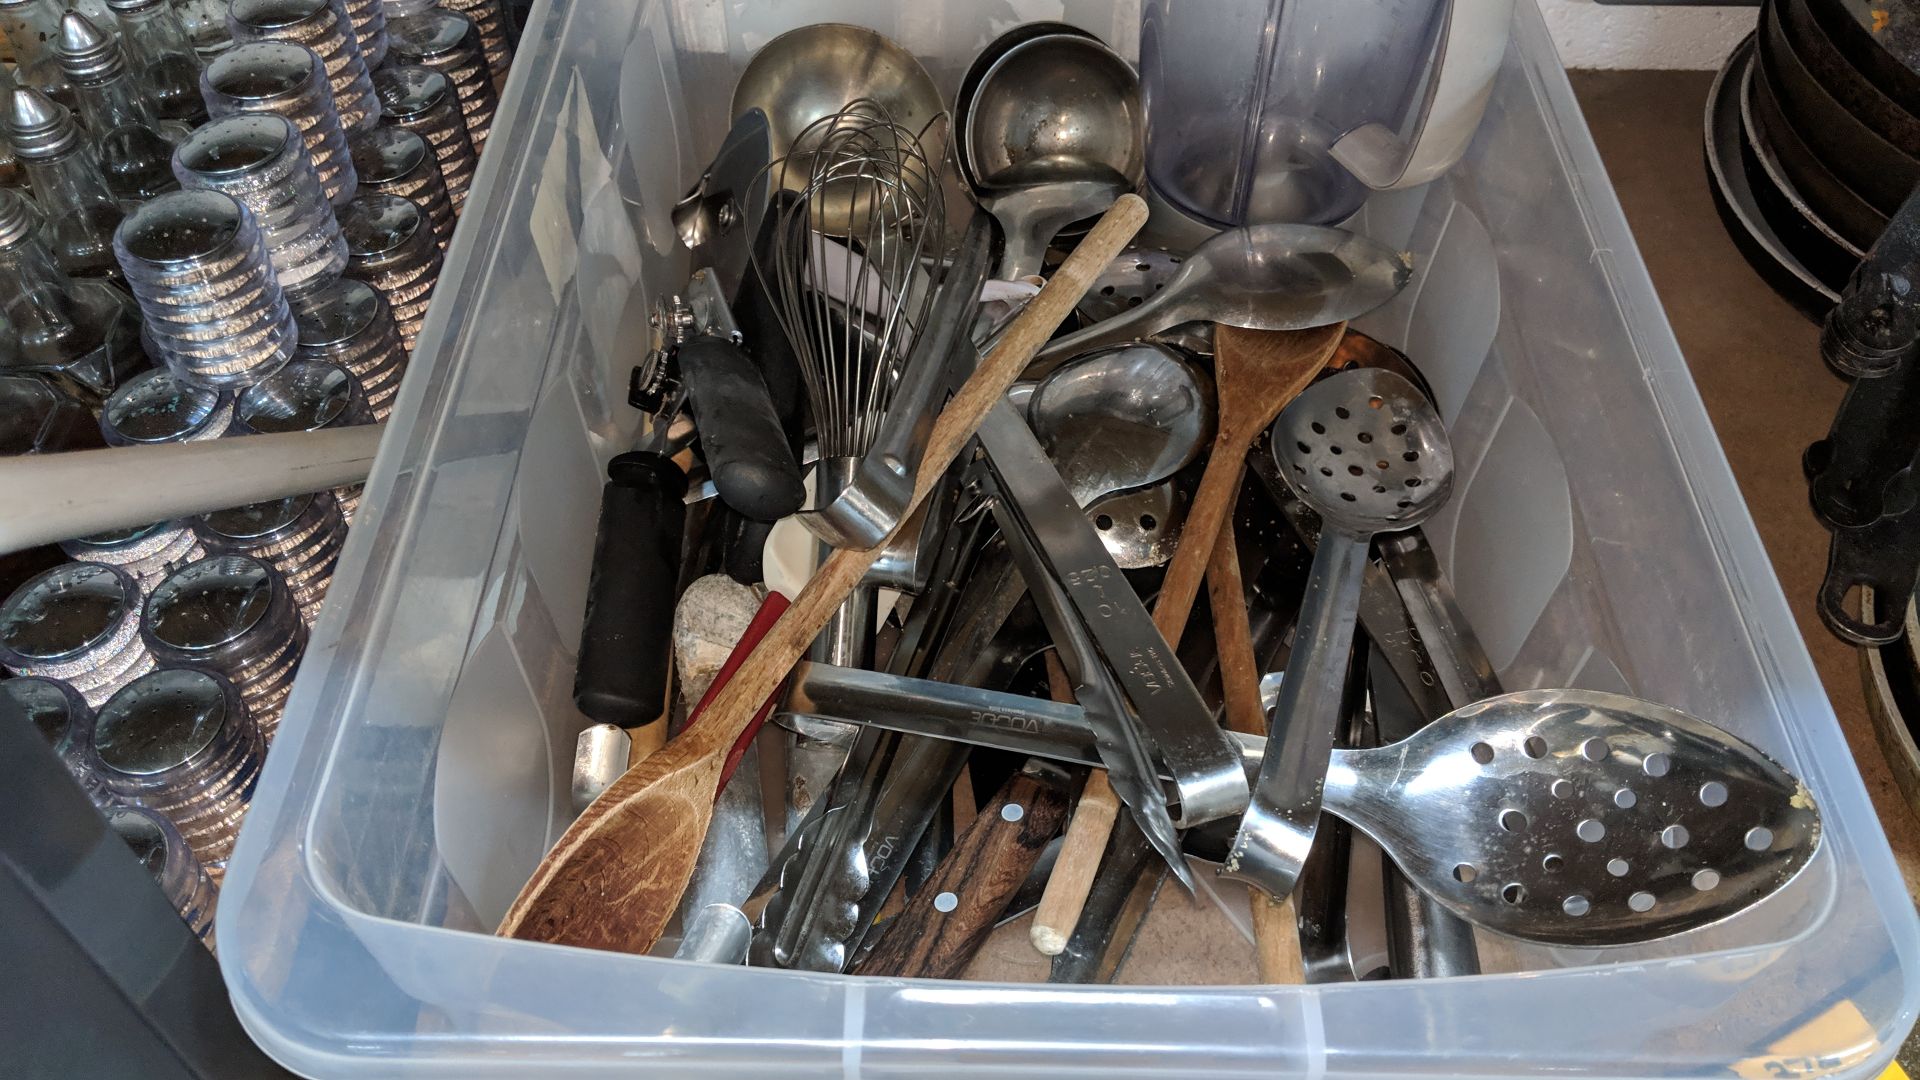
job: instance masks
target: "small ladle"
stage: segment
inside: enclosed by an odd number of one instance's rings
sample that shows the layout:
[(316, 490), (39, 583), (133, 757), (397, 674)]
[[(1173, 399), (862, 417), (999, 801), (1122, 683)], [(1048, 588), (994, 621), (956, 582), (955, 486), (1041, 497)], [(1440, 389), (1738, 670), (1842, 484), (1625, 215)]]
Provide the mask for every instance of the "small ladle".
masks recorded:
[(1410, 258), (1379, 242), (1342, 229), (1299, 225), (1260, 225), (1226, 230), (1211, 237), (1188, 255), (1170, 282), (1149, 299), (1123, 313), (1051, 342), (1028, 368), (1027, 377), (1034, 378), (1051, 371), (1067, 359), (1096, 348), (1157, 333), (1185, 322), (1204, 321), (1257, 330), (1296, 330), (1329, 325), (1361, 316), (1394, 298), (1411, 278)]

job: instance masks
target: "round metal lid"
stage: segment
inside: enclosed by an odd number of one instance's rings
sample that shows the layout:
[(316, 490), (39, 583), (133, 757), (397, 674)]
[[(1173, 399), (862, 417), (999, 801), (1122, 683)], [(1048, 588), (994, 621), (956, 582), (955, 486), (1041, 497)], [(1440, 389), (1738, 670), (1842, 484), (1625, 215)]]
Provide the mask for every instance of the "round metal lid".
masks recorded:
[(351, 158), (362, 184), (378, 184), (404, 179), (432, 160), (425, 140), (411, 130), (389, 126), (379, 126), (350, 141)]
[(39, 210), (24, 193), (11, 189), (0, 188), (0, 248), (9, 248), (34, 236), (43, 219)]
[(236, 402), (236, 419), (258, 433), (277, 433), (319, 430), (336, 424), (349, 425), (355, 422), (357, 385), (352, 375), (339, 365), (322, 360), (294, 360), (273, 375), (245, 389)]
[(26, 582), (0, 605), (0, 646), (26, 662), (44, 663), (68, 658), (106, 642), (128, 621), (127, 616), (137, 610), (139, 595), (133, 580), (117, 568), (95, 563), (68, 563), (53, 568)]
[(375, 73), (373, 81), (385, 114), (397, 122), (423, 115), (441, 106), (453, 92), (451, 81), (442, 73), (421, 65), (392, 63)]
[(78, 146), (81, 138), (80, 131), (69, 110), (34, 89), (22, 88), (13, 92), (4, 128), (18, 158), (24, 161), (40, 161), (60, 157)]
[(18, 706), (49, 745), (58, 751), (64, 751), (72, 734), (77, 696), (62, 683), (42, 677), (18, 677), (0, 681), (0, 696), (8, 697)]
[(154, 590), (146, 605), (145, 621), (154, 639), (169, 647), (186, 652), (205, 652), (229, 644), (255, 628), (267, 614), (273, 599), (274, 575), (263, 563), (244, 555), (213, 556), (187, 565), (164, 579)]
[(126, 59), (117, 37), (104, 32), (85, 16), (75, 11), (68, 11), (61, 16), (59, 37), (54, 46), (54, 53), (59, 67), (73, 81), (84, 84), (100, 84), (126, 73)]
[(472, 21), (462, 14), (439, 9), (431, 9), (389, 25), (390, 53), (409, 58), (428, 58), (438, 56), (458, 48), (474, 29)]
[(229, 8), (230, 18), (239, 25), (255, 29), (269, 31), (285, 29), (319, 17), (328, 9), (328, 0), (233, 0)]
[(173, 526), (173, 522), (164, 521), (137, 526), (105, 531), (88, 536), (69, 540), (65, 544), (86, 548), (112, 548), (135, 543)]
[(305, 512), (318, 495), (309, 493), (232, 508), (203, 515), (200, 520), (210, 531), (219, 536), (235, 540), (251, 540), (270, 536), (292, 524)]
[(319, 62), (318, 56), (304, 46), (281, 42), (253, 42), (234, 47), (214, 58), (205, 69), (206, 84), (219, 93), (232, 98), (249, 101), (268, 101), (298, 93), (314, 79)]
[[(368, 330), (376, 321), (385, 302), (378, 292), (363, 281), (342, 278), (319, 293), (294, 307), (299, 343), (302, 348), (314, 349), (350, 342)], [(392, 131), (400, 129), (381, 128), (376, 131)]]
[(233, 197), (213, 190), (171, 191), (143, 203), (123, 220), (116, 233), (115, 248), (149, 263), (167, 265), (194, 264), (231, 251), (244, 226), (247, 212)]
[(217, 419), (228, 402), (224, 392), (187, 384), (168, 371), (158, 369), (138, 375), (107, 398), (102, 411), (102, 425), (109, 437), (128, 443), (145, 444), (179, 441), (202, 430)]
[(363, 259), (384, 256), (404, 248), (427, 224), (417, 205), (405, 198), (376, 192), (368, 192), (357, 195), (340, 216), (340, 224), (348, 243), (350, 258)]
[(153, 672), (133, 681), (111, 697), (99, 711), (94, 742), (100, 761), (111, 770), (132, 776), (151, 776), (186, 763), (212, 743), (229, 717), (226, 683), (212, 675), (192, 669), (178, 668)]
[(305, 148), (300, 134), (290, 121), (279, 115), (262, 113), (238, 113), (210, 121), (195, 129), (175, 150), (175, 164), (199, 175), (216, 179), (240, 176), (271, 162), (284, 152), (289, 143)]

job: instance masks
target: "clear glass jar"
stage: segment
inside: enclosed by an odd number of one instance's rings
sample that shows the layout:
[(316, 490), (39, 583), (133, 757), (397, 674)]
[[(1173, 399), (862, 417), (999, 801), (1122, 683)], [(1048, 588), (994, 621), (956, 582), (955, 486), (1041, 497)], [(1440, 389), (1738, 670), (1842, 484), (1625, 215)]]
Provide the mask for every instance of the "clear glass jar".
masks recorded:
[(302, 132), (312, 164), (331, 203), (338, 208), (350, 201), (357, 192), (357, 179), (347, 147), (346, 138), (320, 58), (305, 46), (283, 42), (254, 42), (238, 46), (212, 61), (203, 74), (202, 89), (210, 114), (217, 117), (237, 113), (273, 113), (285, 117)]
[[(278, 433), (310, 431), (367, 424), (375, 422), (364, 392), (355, 377), (343, 367), (327, 360), (294, 360), (279, 371), (242, 391), (235, 401), (235, 433)], [(346, 519), (350, 523), (359, 501), (362, 486), (356, 484), (333, 489)]]
[(389, 56), (398, 62), (429, 67), (445, 74), (451, 82), (476, 155), (482, 154), (498, 108), (498, 96), (477, 28), (467, 15), (430, 6), (388, 4)]
[(179, 186), (168, 166), (174, 139), (184, 134), (184, 127), (174, 124), (166, 135), (131, 74), (118, 38), (100, 29), (78, 12), (69, 11), (61, 17), (61, 35), (54, 54), (71, 83), (83, 122), (93, 137), (95, 152), (107, 187), (126, 209)]
[(324, 491), (263, 502), (202, 515), (192, 525), (209, 551), (250, 555), (275, 566), (291, 589), (306, 624), (311, 628), (322, 606), (348, 529), (333, 494)]
[(307, 641), (307, 630), (288, 585), (270, 565), (249, 555), (213, 555), (177, 569), (154, 588), (144, 607), (141, 634), (157, 663), (165, 667), (197, 667), (223, 675), (240, 694), (269, 744), (275, 732)]
[(419, 135), (432, 150), (442, 175), (451, 211), (456, 217), (464, 205), (479, 159), (469, 135), (451, 82), (443, 73), (419, 65), (394, 63), (375, 73), (374, 82), (389, 123)]
[(139, 636), (140, 592), (132, 577), (116, 567), (90, 563), (64, 563), (21, 584), (0, 606), (0, 665), (17, 675), (34, 675), (65, 681), (96, 708), (122, 686), (152, 669), (155, 663)]
[(52, 53), (59, 34), (59, 20), (65, 5), (55, 0), (0, 0), (0, 31), (12, 47), (17, 84), (35, 89), (67, 106), (72, 107), (71, 88)]
[(197, 124), (207, 119), (206, 107), (199, 93), (199, 78), (203, 63), (175, 6), (167, 0), (105, 0), (119, 23), (122, 43), (133, 78), (153, 105), (153, 112), (162, 119)]
[(506, 76), (511, 63), (512, 49), (504, 0), (441, 0), (440, 5), (445, 9), (465, 16), (472, 21), (478, 33), (484, 55), (492, 75), (497, 79)]
[(346, 266), (346, 246), (334, 211), (313, 168), (300, 132), (285, 117), (268, 114), (234, 114), (206, 123), (179, 145), (172, 166), (183, 188), (222, 191), (247, 206), (261, 228), (277, 280), (289, 299), (337, 281)]
[(138, 311), (123, 293), (103, 281), (74, 280), (64, 272), (42, 238), (48, 229), (22, 193), (0, 189), (0, 315), (5, 321), (4, 357), (0, 357), (0, 365), (14, 372), (36, 372), (92, 408), (126, 381), (149, 367), (140, 343)]
[(125, 685), (99, 708), (89, 760), (114, 798), (150, 809), (169, 818), (210, 873), (222, 873), (254, 790), (266, 749), (261, 733), (238, 691), (223, 676), (187, 667), (153, 671)]
[(0, 457), (102, 447), (104, 443), (92, 412), (79, 397), (56, 386), (51, 381), (33, 374), (0, 372)]
[(12, 94), (6, 118), (6, 133), (48, 222), (46, 241), (63, 271), (78, 277), (118, 277), (119, 269), (112, 252), (112, 234), (125, 214), (105, 183), (97, 156), (68, 109), (33, 88), (21, 88)]
[(45, 740), (90, 798), (97, 803), (106, 799), (104, 784), (88, 762), (87, 749), (94, 723), (94, 710), (79, 693), (64, 681), (36, 676), (27, 676), (0, 680), (0, 696), (11, 700)]
[(125, 803), (114, 803), (102, 809), (107, 823), (173, 904), (194, 934), (212, 951), (214, 947), (214, 919), (219, 891), (210, 874), (170, 820), (161, 814), (144, 807)]
[(281, 41), (307, 46), (321, 59), (341, 124), (349, 132), (369, 129), (379, 121), (380, 105), (372, 90), (368, 67), (362, 57), (352, 23), (341, 0), (233, 0), (229, 10), (229, 28), (237, 42)]
[(233, 398), (227, 390), (192, 385), (168, 370), (154, 370), (135, 377), (108, 399), (101, 410), (100, 428), (108, 445), (122, 446), (211, 440), (227, 434), (233, 423)]
[(437, 159), (425, 139), (406, 127), (384, 125), (350, 139), (349, 147), (363, 190), (407, 198), (425, 211), (433, 228), (437, 244), (444, 253), (451, 239), (455, 225), (455, 215)]
[(341, 224), (348, 241), (350, 274), (377, 289), (389, 303), (404, 346), (410, 354), (430, 304), (431, 295), (441, 271), (441, 256), (425, 214), (408, 199), (370, 192), (356, 198), (341, 215)]
[(307, 296), (294, 306), (299, 338), (296, 358), (335, 362), (353, 374), (363, 392), (374, 420), (383, 421), (389, 417), (407, 367), (408, 355), (386, 301), (381, 294), (363, 281), (343, 279), (323, 290)]
[(367, 69), (370, 73), (378, 69), (386, 60), (389, 47), (384, 6), (381, 0), (344, 0), (344, 5)]
[(204, 65), (235, 45), (227, 24), (228, 0), (170, 0), (193, 48)]

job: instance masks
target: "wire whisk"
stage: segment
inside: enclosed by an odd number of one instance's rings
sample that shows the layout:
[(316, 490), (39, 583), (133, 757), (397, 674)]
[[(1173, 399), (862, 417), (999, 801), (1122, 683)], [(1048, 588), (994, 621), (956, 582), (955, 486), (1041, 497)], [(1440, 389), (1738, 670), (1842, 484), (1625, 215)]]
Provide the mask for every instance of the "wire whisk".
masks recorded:
[(935, 295), (935, 274), (946, 243), (946, 212), (941, 170), (947, 158), (947, 117), (938, 115), (919, 131), (900, 126), (877, 101), (859, 99), (802, 129), (788, 154), (767, 166), (778, 203), (764, 261), (756, 250), (753, 265), (793, 351), (805, 385), (822, 458), (855, 458), (867, 452), (894, 397), (916, 333), (924, 326)]

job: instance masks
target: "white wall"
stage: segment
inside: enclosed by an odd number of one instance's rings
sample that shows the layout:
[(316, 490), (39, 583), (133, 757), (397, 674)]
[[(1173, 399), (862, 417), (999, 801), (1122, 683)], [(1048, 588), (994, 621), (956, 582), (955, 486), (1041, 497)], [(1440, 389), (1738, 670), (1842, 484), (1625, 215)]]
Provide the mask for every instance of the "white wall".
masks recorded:
[(1554, 34), (1562, 62), (1569, 68), (1649, 68), (1718, 69), (1735, 44), (1755, 27), (1757, 7), (1685, 7), (1603, 5), (1590, 0), (1538, 0)]

